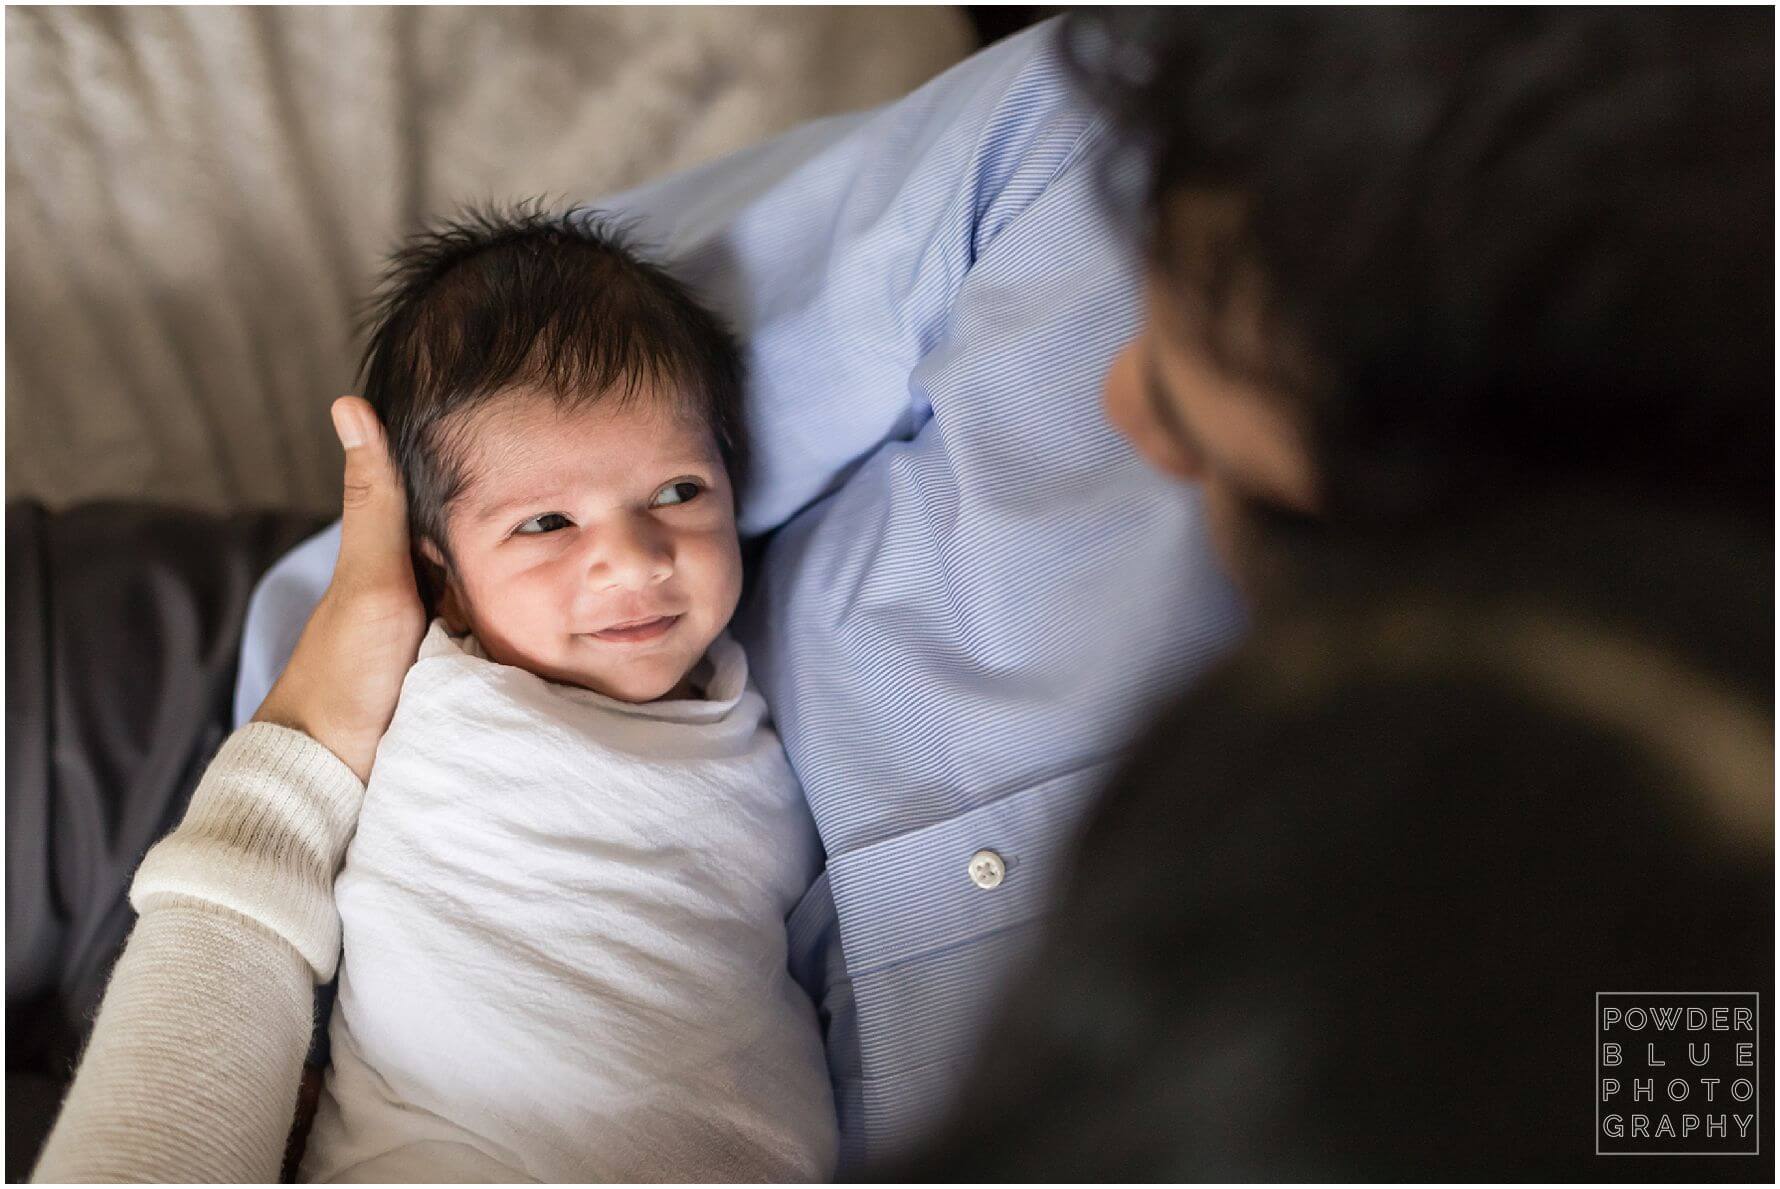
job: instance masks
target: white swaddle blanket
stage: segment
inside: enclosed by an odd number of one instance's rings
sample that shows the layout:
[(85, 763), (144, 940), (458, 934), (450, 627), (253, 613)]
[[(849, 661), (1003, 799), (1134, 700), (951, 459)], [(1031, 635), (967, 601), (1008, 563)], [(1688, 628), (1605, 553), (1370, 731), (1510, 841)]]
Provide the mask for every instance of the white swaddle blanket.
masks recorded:
[(432, 625), (379, 751), (355, 837), (335, 889), (345, 932), (337, 1001), (330, 1025), (332, 1066), (303, 1161), (302, 1180), (824, 1180), (833, 1173), (837, 1139), (830, 1084), (813, 1006), (788, 975), (784, 918), (814, 878), (820, 857), (813, 825), (738, 644), (719, 636), (700, 668), (707, 699), (631, 705), (495, 663)]

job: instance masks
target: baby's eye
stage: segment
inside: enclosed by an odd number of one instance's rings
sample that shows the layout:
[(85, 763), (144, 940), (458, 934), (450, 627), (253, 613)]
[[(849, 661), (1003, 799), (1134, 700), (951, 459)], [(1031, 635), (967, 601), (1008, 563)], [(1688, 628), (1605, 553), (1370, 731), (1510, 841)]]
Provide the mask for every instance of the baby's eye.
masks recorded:
[(572, 522), (563, 514), (552, 512), (533, 517), (520, 525), (514, 530), (515, 535), (534, 535), (554, 532), (572, 526)]
[(689, 502), (698, 496), (705, 488), (696, 480), (684, 479), (667, 484), (657, 492), (651, 503), (652, 507), (670, 506)]

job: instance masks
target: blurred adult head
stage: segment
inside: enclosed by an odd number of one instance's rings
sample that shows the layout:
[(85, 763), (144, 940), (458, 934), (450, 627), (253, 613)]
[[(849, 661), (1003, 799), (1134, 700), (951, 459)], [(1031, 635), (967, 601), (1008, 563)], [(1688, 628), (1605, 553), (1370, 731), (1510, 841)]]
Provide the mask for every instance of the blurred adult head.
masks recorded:
[(1449, 523), (1558, 486), (1624, 488), (1766, 519), (1772, 512), (1773, 19), (1769, 10), (1107, 9), (1078, 11), (1066, 36), (1081, 82), (1113, 117), (1125, 155), (1141, 157), (1148, 184), (1130, 213), (1151, 268), (1147, 324), (1108, 375), (1107, 410), (1155, 466), (1202, 483), (1214, 527), (1239, 573), (1306, 515), (1322, 530), (1403, 533)]
[[(1067, 29), (1077, 67), (1148, 172), (1129, 213), (1150, 259), (1149, 321), (1107, 377), (1108, 412), (1157, 467), (1199, 481), (1226, 555), (1265, 597), (1244, 647), (1160, 711), (1097, 804), (1033, 968), (1019, 972), (943, 1127), (887, 1180), (1135, 1180), (1772, 1179), (1772, 1155), (1603, 1161), (1593, 1153), (1596, 991), (1773, 990), (1772, 556), (1765, 540), (1772, 486), (1772, 13), (1748, 10), (1279, 10), (1082, 11)], [(1114, 164), (1109, 201), (1133, 173)]]

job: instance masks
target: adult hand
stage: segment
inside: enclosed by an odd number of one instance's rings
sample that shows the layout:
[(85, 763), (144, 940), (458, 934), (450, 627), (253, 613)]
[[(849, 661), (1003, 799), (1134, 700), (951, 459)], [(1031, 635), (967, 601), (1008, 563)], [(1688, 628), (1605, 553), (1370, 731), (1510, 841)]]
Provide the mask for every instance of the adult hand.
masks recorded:
[(362, 779), (367, 781), (377, 747), (393, 715), (402, 682), (416, 656), (426, 621), (413, 575), (403, 487), (376, 416), (368, 402), (348, 395), (333, 403), (332, 419), (345, 453), (341, 546), (332, 579), (305, 627), (290, 660), (252, 719), (298, 729), (330, 749)]

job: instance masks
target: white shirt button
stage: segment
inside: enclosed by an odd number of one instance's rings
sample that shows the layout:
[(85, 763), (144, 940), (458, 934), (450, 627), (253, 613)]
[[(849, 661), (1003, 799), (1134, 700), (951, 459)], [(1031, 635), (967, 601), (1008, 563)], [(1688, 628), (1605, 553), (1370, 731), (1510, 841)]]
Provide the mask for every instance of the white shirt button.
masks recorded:
[(1006, 866), (1001, 856), (993, 850), (983, 849), (975, 853), (968, 863), (968, 874), (973, 883), (978, 887), (986, 890), (996, 888), (1003, 882), (1006, 872)]

